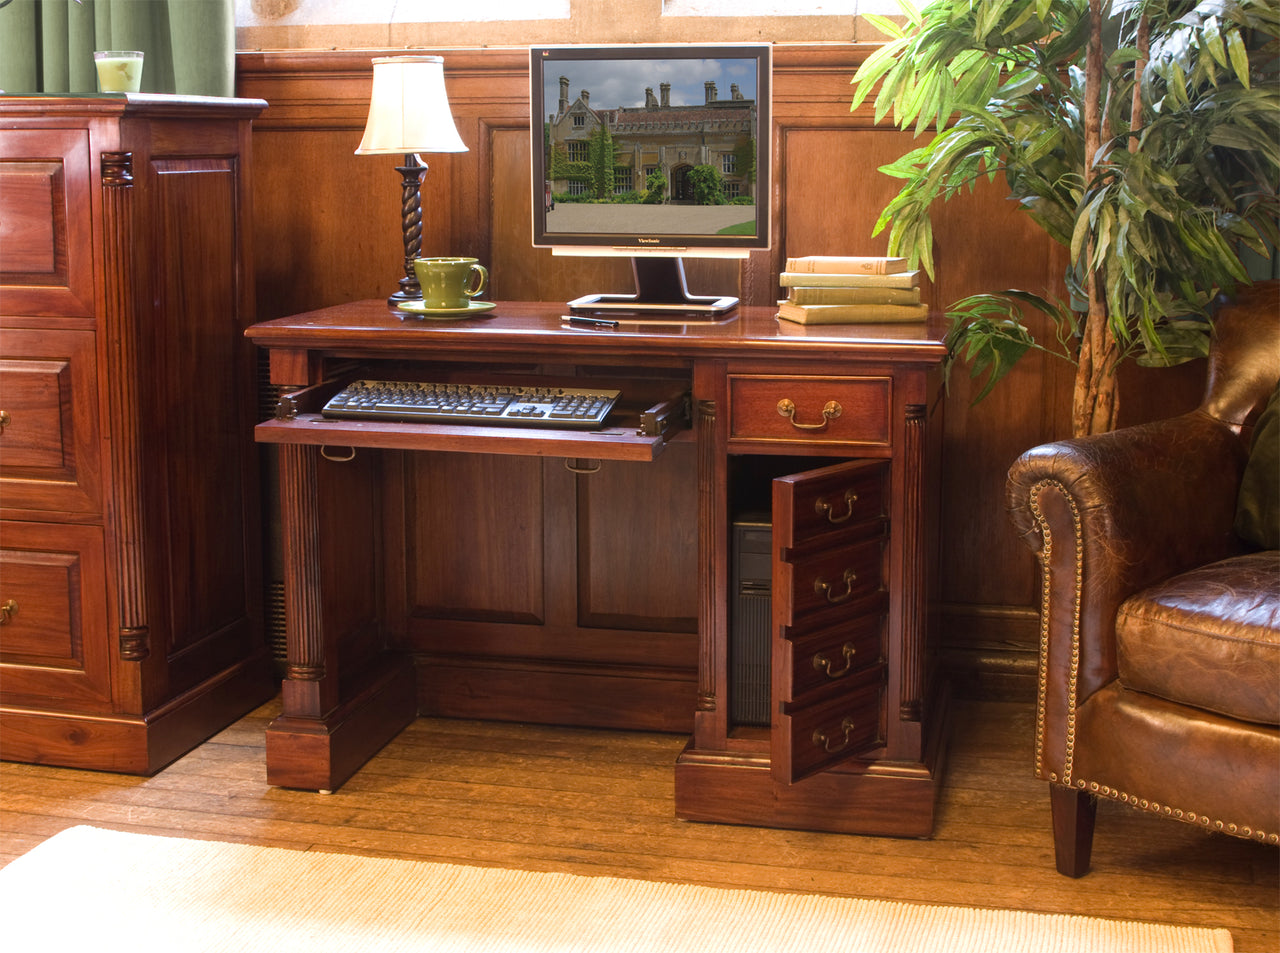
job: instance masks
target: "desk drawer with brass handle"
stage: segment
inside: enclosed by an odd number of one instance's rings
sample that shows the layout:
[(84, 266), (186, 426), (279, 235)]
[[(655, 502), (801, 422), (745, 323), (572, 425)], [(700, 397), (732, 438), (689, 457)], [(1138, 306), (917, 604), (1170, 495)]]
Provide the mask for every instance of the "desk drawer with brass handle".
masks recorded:
[(730, 441), (781, 442), (800, 445), (890, 446), (891, 379), (887, 377), (802, 377), (787, 375), (731, 375), (729, 379)]

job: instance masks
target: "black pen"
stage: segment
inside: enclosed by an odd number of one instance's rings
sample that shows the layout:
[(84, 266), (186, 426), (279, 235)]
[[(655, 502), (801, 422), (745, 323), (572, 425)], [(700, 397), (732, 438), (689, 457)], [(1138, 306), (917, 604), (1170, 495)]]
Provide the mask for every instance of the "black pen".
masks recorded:
[(583, 326), (603, 328), (618, 328), (619, 322), (613, 320), (601, 319), (575, 315), (570, 315), (567, 319), (570, 324), (583, 325)]

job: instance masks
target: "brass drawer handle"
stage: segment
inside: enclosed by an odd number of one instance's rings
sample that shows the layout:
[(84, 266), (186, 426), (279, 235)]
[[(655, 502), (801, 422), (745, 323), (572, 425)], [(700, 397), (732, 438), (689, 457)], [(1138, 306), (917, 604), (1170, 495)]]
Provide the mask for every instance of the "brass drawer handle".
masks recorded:
[(854, 504), (858, 499), (857, 493), (851, 489), (845, 491), (843, 498), (846, 506), (846, 511), (841, 515), (837, 516), (834, 512), (834, 506), (819, 497), (815, 502), (815, 511), (819, 516), (823, 516), (832, 524), (842, 523), (850, 519), (854, 511)]
[(835, 401), (829, 401), (824, 405), (822, 413), (823, 419), (820, 423), (804, 424), (795, 421), (795, 415), (797, 410), (796, 404), (788, 398), (784, 398), (777, 403), (777, 410), (780, 415), (789, 418), (793, 427), (800, 430), (822, 430), (826, 429), (830, 421), (839, 417), (843, 411), (841, 405)]
[(832, 591), (832, 585), (826, 581), (820, 576), (815, 579), (814, 586), (814, 591), (820, 595), (824, 595), (827, 601), (832, 604), (839, 604), (851, 598), (853, 593), (853, 584), (857, 578), (855, 571), (851, 568), (846, 568), (842, 577), (845, 587), (845, 592), (837, 594)]
[(851, 642), (847, 642), (842, 646), (841, 653), (845, 661), (844, 668), (837, 670), (832, 669), (832, 660), (824, 653), (818, 653), (813, 658), (813, 667), (817, 670), (822, 672), (832, 679), (840, 678), (848, 674), (852, 667), (852, 661), (856, 651), (854, 646)]
[(841, 726), (842, 738), (833, 745), (832, 741), (822, 729), (815, 729), (812, 735), (812, 741), (815, 746), (821, 747), (828, 753), (834, 753), (849, 747), (851, 734), (855, 726), (851, 717), (845, 717), (842, 721)]
[(4, 430), (11, 421), (11, 417), (8, 411), (0, 410), (0, 435), (2, 435)]
[(18, 607), (16, 600), (10, 599), (0, 604), (0, 625), (8, 624), (11, 620), (12, 616), (17, 613)]

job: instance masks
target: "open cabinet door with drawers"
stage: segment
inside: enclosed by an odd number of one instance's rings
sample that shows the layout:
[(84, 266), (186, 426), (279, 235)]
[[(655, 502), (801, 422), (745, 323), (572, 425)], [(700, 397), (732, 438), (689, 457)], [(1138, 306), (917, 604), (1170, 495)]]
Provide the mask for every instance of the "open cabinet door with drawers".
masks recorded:
[(771, 771), (776, 782), (790, 784), (853, 758), (873, 756), (885, 742), (886, 625), (889, 603), (885, 554), (889, 527), (889, 462), (883, 459), (842, 463), (772, 481), (773, 546)]

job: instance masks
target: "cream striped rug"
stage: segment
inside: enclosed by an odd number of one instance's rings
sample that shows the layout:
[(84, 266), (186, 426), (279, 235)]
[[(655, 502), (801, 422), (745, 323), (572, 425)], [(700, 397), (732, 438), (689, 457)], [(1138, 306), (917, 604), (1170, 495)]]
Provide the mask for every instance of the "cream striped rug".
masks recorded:
[(12, 953), (161, 953), (342, 953), (423, 951), (461, 953), (867, 953), (1230, 953), (1229, 932), (1086, 918), (677, 885), (614, 878), (528, 872), (299, 851), (125, 833), (80, 826), (60, 833), (0, 870), (0, 943)]

